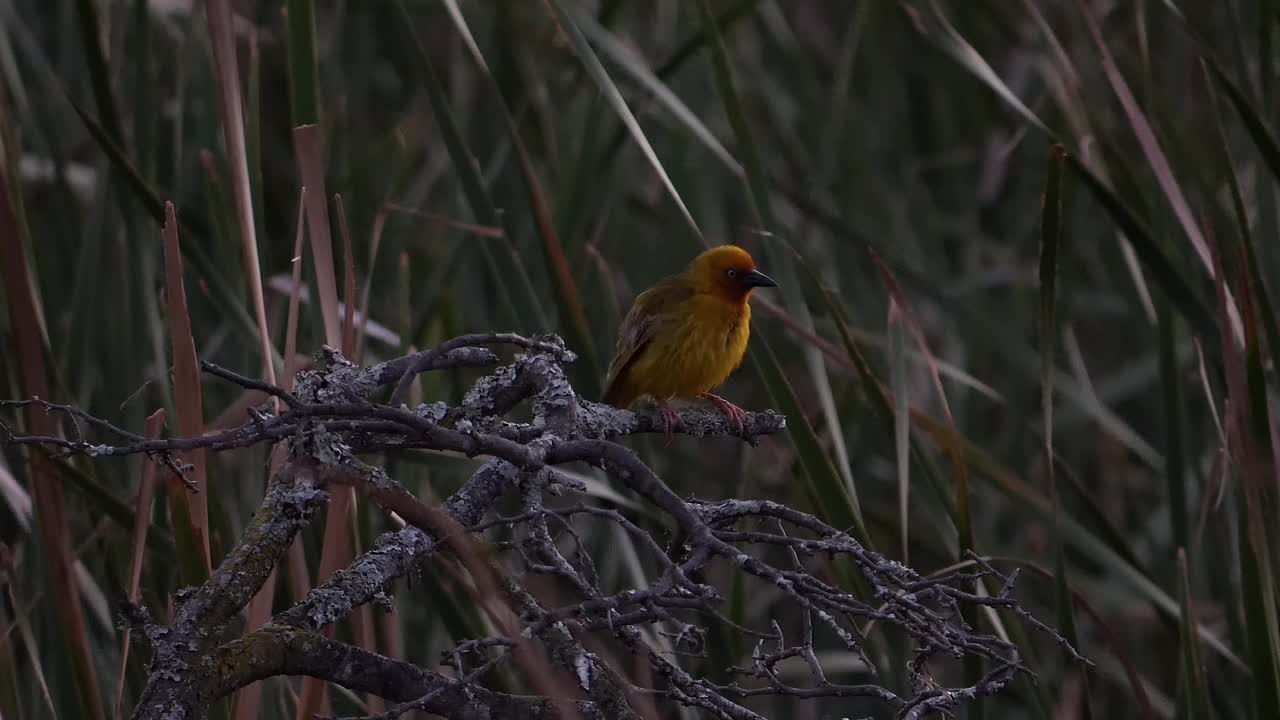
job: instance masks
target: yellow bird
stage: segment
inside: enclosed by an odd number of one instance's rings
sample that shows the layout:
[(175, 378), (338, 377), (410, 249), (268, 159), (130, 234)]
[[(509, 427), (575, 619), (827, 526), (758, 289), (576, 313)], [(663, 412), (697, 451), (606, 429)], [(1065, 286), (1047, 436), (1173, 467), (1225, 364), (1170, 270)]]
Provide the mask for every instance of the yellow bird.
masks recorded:
[(608, 371), (603, 402), (624, 409), (646, 395), (656, 401), (667, 434), (680, 425), (679, 414), (667, 404), (673, 399), (704, 399), (716, 405), (741, 434), (747, 413), (736, 405), (712, 393), (740, 365), (748, 344), (751, 314), (748, 299), (754, 287), (776, 287), (774, 280), (756, 270), (752, 256), (739, 246), (725, 245), (707, 250), (695, 258), (683, 273), (667, 277), (637, 296), (620, 329), (615, 355)]

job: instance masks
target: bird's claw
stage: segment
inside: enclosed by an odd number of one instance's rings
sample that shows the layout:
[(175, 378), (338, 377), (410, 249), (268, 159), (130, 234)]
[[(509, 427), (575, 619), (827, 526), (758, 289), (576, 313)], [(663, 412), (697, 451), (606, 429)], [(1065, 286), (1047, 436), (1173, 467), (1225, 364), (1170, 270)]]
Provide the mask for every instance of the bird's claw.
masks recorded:
[(670, 445), (674, 430), (679, 429), (683, 427), (683, 423), (677, 410), (666, 403), (660, 403), (658, 406), (658, 411), (662, 420), (666, 440), (665, 445)]
[(741, 436), (745, 436), (745, 427), (747, 416), (747, 412), (738, 406), (727, 400), (719, 396), (712, 393), (702, 393), (701, 397), (715, 405), (726, 417), (731, 427), (735, 430), (737, 435)]

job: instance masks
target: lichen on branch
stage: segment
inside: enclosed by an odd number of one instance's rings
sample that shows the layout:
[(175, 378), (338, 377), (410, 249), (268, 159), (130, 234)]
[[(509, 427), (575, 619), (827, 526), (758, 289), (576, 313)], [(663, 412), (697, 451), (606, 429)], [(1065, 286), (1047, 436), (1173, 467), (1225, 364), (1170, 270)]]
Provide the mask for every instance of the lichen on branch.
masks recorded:
[[(0, 407), (38, 406), (76, 428), (71, 438), (21, 434), (0, 423), (0, 442), (99, 458), (145, 454), (181, 475), (175, 452), (199, 447), (222, 452), (262, 444), (286, 444), (289, 459), (276, 470), (260, 507), (206, 583), (176, 591), (173, 622), (158, 625), (144, 607), (129, 607), (125, 615), (152, 648), (148, 682), (132, 716), (139, 720), (202, 718), (213, 702), (254, 681), (280, 675), (306, 675), (400, 703), (378, 717), (393, 718), (415, 709), (457, 718), (643, 718), (667, 716), (668, 707), (681, 704), (716, 719), (759, 720), (759, 697), (858, 698), (905, 718), (920, 718), (1002, 690), (1025, 669), (1016, 645), (966, 625), (961, 610), (977, 605), (1009, 613), (1059, 643), (1073, 659), (1087, 664), (1065, 640), (1022, 608), (1013, 596), (1014, 581), (977, 556), (942, 577), (928, 578), (871, 550), (815, 516), (773, 501), (740, 499), (711, 502), (679, 496), (619, 438), (665, 430), (656, 412), (615, 409), (579, 397), (563, 370), (575, 358), (558, 336), (465, 335), (426, 351), (369, 367), (356, 366), (326, 346), (289, 392), (205, 362), (201, 368), (214, 377), (279, 399), (252, 410), (244, 425), (194, 438), (147, 439), (66, 405), (35, 399), (0, 403)], [(496, 634), (464, 641), (444, 655), (447, 674), (370, 653), (321, 634), (365, 604), (389, 608), (391, 586), (433, 555), (446, 557), (471, 579), (466, 585)], [(253, 633), (234, 638), (229, 626), (265, 582), (335, 484), (345, 485), (405, 523)], [(462, 486), (439, 506), (426, 505), (366, 458), (406, 447), (453, 452), (486, 459)], [(870, 626), (895, 628), (911, 643), (910, 693), (901, 694), (877, 683), (835, 683), (818, 658), (821, 643), (861, 661), (868, 679), (876, 675), (863, 632)], [(582, 534), (592, 525), (614, 525), (656, 570), (633, 588), (606, 589)], [(667, 547), (625, 511), (589, 501), (563, 465), (594, 465), (676, 529), (681, 547)], [(728, 619), (721, 591), (708, 577), (723, 577), (725, 568), (785, 599), (796, 610), (792, 622)], [(681, 406), (680, 432), (695, 436), (736, 435), (749, 444), (786, 429), (786, 419), (774, 412), (748, 413), (740, 432), (713, 406)], [(407, 407), (407, 387), (418, 374), (460, 367), (490, 368), (454, 407), (440, 401)], [(679, 657), (703, 657), (711, 631), (737, 633), (754, 647), (726, 679), (701, 676)], [(973, 685), (950, 686), (936, 668), (968, 655), (985, 659), (989, 672)], [(487, 687), (486, 677), (501, 664), (522, 678), (524, 695)], [(553, 579), (560, 590), (552, 598), (540, 595), (532, 575)], [(499, 500), (518, 495), (517, 515), (498, 514)], [(788, 660), (804, 664), (803, 681), (779, 669)], [(502, 345), (520, 349), (505, 365), (493, 349)], [(987, 597), (970, 592), (978, 579), (998, 589)]]

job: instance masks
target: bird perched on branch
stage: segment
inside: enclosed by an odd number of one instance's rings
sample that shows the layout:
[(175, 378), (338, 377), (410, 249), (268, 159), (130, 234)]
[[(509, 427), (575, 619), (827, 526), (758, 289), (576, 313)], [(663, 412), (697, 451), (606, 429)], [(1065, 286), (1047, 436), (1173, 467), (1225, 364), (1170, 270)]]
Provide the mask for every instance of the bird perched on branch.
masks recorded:
[(615, 355), (609, 368), (603, 402), (625, 409), (646, 395), (656, 402), (667, 436), (680, 424), (679, 414), (668, 403), (675, 399), (704, 399), (716, 405), (741, 434), (746, 414), (740, 407), (712, 393), (740, 365), (748, 344), (751, 314), (748, 299), (754, 287), (776, 287), (775, 281), (757, 270), (751, 254), (736, 245), (724, 245), (707, 250), (695, 258), (684, 272), (662, 279), (655, 286), (637, 296), (620, 329)]

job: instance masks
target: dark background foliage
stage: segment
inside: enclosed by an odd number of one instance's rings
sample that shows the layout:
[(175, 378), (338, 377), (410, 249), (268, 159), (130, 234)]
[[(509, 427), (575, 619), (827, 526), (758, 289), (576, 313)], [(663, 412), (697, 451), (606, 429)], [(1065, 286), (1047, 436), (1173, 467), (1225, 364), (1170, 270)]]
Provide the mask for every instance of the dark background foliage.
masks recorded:
[[(1275, 579), (1274, 319), (1267, 291), (1280, 279), (1276, 202), (1274, 1), (1161, 1), (527, 0), (382, 2), (234, 2), (247, 164), (268, 328), (276, 352), (283, 352), (301, 177), (292, 128), (314, 120), (322, 131), (325, 195), (341, 194), (367, 327), (357, 353), (366, 364), (471, 331), (559, 332), (580, 356), (570, 378), (583, 395), (596, 397), (621, 316), (635, 293), (686, 263), (705, 243), (740, 242), (783, 287), (757, 294), (752, 355), (721, 393), (747, 408), (787, 412), (791, 430), (752, 449), (727, 440), (638, 441), (643, 457), (681, 494), (777, 498), (864, 533), (876, 548), (928, 574), (953, 566), (968, 547), (1023, 576), (1020, 592), (1098, 664), (1086, 678), (1054, 647), (984, 615), (973, 620), (1020, 643), (1040, 683), (1021, 682), (968, 717), (1276, 717), (1280, 710), (1280, 648)], [(200, 357), (251, 375), (263, 369), (203, 2), (17, 0), (0, 7), (0, 123), (9, 191), (21, 209), (12, 242), (24, 246), (42, 330), (38, 347), (17, 332), (12, 298), (0, 320), (0, 387), (8, 398), (29, 395), (17, 358), (34, 347), (51, 375), (51, 396), (138, 431), (157, 407), (175, 413), (162, 245), (154, 197), (176, 203), (193, 337)], [(108, 602), (127, 593), (131, 514), (142, 461), (65, 463), (54, 476), (67, 492), (62, 526), (77, 557), (86, 627), (78, 645), (97, 672), (102, 698), (77, 695), (63, 616), (48, 599), (62, 587), (44, 559), (24, 453), (5, 447), (1, 462), (0, 712), (7, 718), (51, 718), (40, 682), (61, 717), (91, 717), (82, 703), (114, 704), (120, 649)], [(379, 621), (378, 650), (428, 664), (478, 620), (457, 586), (432, 578), (399, 592), (399, 614)], [(210, 539), (215, 563), (261, 498), (266, 453), (252, 450), (209, 458)], [(405, 453), (386, 463), (425, 499), (450, 493), (475, 466), (464, 458)], [(157, 510), (144, 565), (141, 600), (162, 609), (179, 576), (166, 512)], [(297, 350), (305, 356), (326, 341), (312, 245), (306, 246)], [(740, 587), (733, 612), (750, 624), (795, 612), (779, 595)], [(598, 537), (603, 572), (631, 578), (646, 571), (627, 537)], [(205, 383), (202, 416), (208, 428), (244, 418), (235, 389)], [(761, 711), (772, 717), (841, 717), (839, 703), (778, 702)], [(416, 398), (457, 400), (473, 373), (426, 378)], [(387, 520), (361, 505), (353, 537), (366, 548)], [(295, 696), (273, 680), (263, 713), (291, 716)], [(714, 662), (750, 656), (750, 642), (717, 637)], [(303, 543), (313, 577), (321, 563), (323, 536), (315, 526)], [(629, 499), (593, 476), (592, 496), (625, 507)], [(125, 678), (125, 708), (144, 677), (136, 655)], [(346, 266), (335, 214), (332, 242), (340, 293)], [(1054, 473), (1044, 462), (1050, 417)], [(303, 44), (313, 12), (315, 55)], [(293, 597), (282, 580), (275, 606)]]

